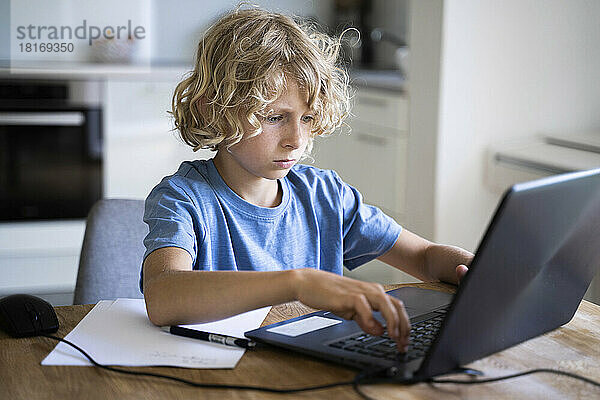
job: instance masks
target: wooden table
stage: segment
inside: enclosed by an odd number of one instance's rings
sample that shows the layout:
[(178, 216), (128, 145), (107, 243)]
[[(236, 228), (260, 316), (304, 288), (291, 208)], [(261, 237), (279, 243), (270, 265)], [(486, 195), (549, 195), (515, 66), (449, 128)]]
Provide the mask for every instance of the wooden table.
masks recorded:
[[(154, 378), (128, 376), (90, 367), (58, 366), (40, 366), (41, 361), (56, 345), (55, 341), (42, 337), (15, 339), (0, 331), (0, 399), (232, 399), (360, 399), (350, 386), (290, 395), (273, 394), (251, 391), (199, 389)], [(471, 364), (470, 367), (485, 371), (488, 378), (536, 368), (555, 368), (580, 374), (600, 381), (600, 306), (583, 301), (572, 321), (559, 329)], [(198, 382), (228, 384), (242, 384), (287, 388), (309, 386), (351, 380), (358, 371), (272, 347), (265, 346), (246, 353), (234, 370), (214, 370), (156, 367), (134, 368), (129, 369), (169, 374)], [(503, 399), (600, 398), (600, 389), (579, 381), (551, 374), (536, 374), (507, 381), (471, 386), (451, 384), (401, 386), (392, 384), (362, 386), (363, 392), (377, 399), (435, 399), (474, 398)], [(91, 310), (92, 305), (56, 307), (60, 325), (57, 336), (64, 337)], [(263, 324), (276, 322), (313, 311), (298, 303), (289, 303), (272, 308)], [(416, 286), (452, 292), (452, 287), (440, 284), (417, 284)]]

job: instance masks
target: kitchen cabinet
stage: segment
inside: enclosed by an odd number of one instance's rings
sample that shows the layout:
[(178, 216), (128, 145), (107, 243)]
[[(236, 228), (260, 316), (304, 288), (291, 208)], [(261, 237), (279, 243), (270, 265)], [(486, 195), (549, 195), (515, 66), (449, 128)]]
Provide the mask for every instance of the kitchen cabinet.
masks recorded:
[(376, 205), (401, 222), (405, 212), (404, 208), (407, 142), (408, 138), (407, 125), (407, 99), (403, 93), (389, 93), (377, 90), (360, 88), (355, 97), (352, 114), (347, 123), (349, 125), (327, 137), (316, 138), (313, 151), (314, 165), (321, 168), (336, 170), (343, 180), (358, 189), (369, 204)]
[[(405, 200), (408, 133), (408, 100), (405, 92), (359, 87), (354, 98), (353, 114), (347, 121), (348, 126), (329, 136), (316, 138), (313, 150), (314, 165), (321, 168), (336, 170), (343, 180), (358, 189), (363, 196), (365, 202), (378, 207), (402, 225), (405, 218)], [(361, 279), (384, 283), (413, 282), (418, 280), (377, 260), (375, 260), (353, 271), (345, 270), (345, 275)]]
[(183, 160), (212, 158), (213, 152), (201, 150), (195, 153), (179, 139), (173, 128), (171, 118), (167, 111), (171, 109), (170, 103), (174, 89), (180, 78), (179, 74), (159, 79), (109, 79), (105, 82), (104, 95), (105, 157), (104, 192), (106, 197), (135, 198), (144, 199), (150, 191), (164, 176), (173, 174)]
[[(527, 140), (520, 143), (515, 142), (511, 144), (497, 147), (490, 150), (487, 162), (487, 186), (500, 195), (509, 187), (515, 184), (543, 178), (557, 174), (594, 169), (600, 167), (600, 133), (590, 133), (586, 134), (573, 134), (567, 135), (555, 134), (545, 135), (535, 140)], [(600, 305), (600, 275), (596, 275), (583, 298)]]
[(0, 297), (17, 293), (27, 293), (36, 295), (45, 299), (54, 305), (67, 305), (72, 303), (81, 246), (85, 229), (85, 220), (66, 220), (64, 221), (8, 222), (0, 224), (0, 275), (2, 279), (0, 283)]

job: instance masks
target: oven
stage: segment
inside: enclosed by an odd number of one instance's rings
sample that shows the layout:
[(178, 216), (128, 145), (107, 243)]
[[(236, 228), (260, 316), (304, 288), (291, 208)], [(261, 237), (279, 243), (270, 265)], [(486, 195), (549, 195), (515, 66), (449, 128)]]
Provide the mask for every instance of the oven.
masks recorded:
[(102, 112), (99, 102), (95, 104), (78, 99), (71, 83), (64, 81), (44, 82), (12, 79), (0, 82), (0, 222), (17, 221), (76, 219), (85, 218), (92, 205), (102, 197), (102, 163), (103, 159)]

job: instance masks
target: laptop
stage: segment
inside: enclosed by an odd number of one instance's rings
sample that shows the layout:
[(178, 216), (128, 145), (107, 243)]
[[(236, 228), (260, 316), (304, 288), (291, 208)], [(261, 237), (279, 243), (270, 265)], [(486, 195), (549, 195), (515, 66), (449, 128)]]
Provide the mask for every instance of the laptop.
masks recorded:
[[(400, 354), (387, 334), (380, 337), (365, 334), (354, 321), (348, 321), (327, 311), (320, 311), (246, 332), (247, 338), (361, 369), (378, 368), (399, 380), (419, 381), (443, 374), (461, 371), (461, 366), (557, 328), (571, 320), (595, 274), (600, 268), (600, 169), (558, 175), (516, 185), (506, 191), (478, 247), (468, 273), (454, 295), (426, 289), (407, 287), (387, 292), (404, 301), (411, 323), (411, 345), (407, 354)], [(385, 325), (384, 319), (377, 311), (374, 316)]]

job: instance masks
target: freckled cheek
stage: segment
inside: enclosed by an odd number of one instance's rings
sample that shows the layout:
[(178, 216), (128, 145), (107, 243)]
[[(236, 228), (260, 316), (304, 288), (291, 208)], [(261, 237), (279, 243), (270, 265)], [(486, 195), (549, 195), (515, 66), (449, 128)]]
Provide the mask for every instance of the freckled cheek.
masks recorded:
[(280, 146), (282, 139), (282, 135), (278, 132), (271, 132), (265, 131), (260, 135), (264, 135), (258, 143), (257, 141), (257, 150), (265, 154), (272, 150), (277, 148)]
[(272, 135), (269, 131), (265, 130), (259, 134), (251, 137), (246, 140), (244, 144), (246, 148), (251, 148), (253, 152), (259, 151), (269, 145), (273, 140)]
[(277, 145), (277, 143), (270, 140), (264, 140), (267, 138), (265, 137), (260, 140), (255, 141), (248, 149), (249, 156), (257, 162), (263, 162), (258, 160), (270, 159), (273, 155), (274, 149)]

